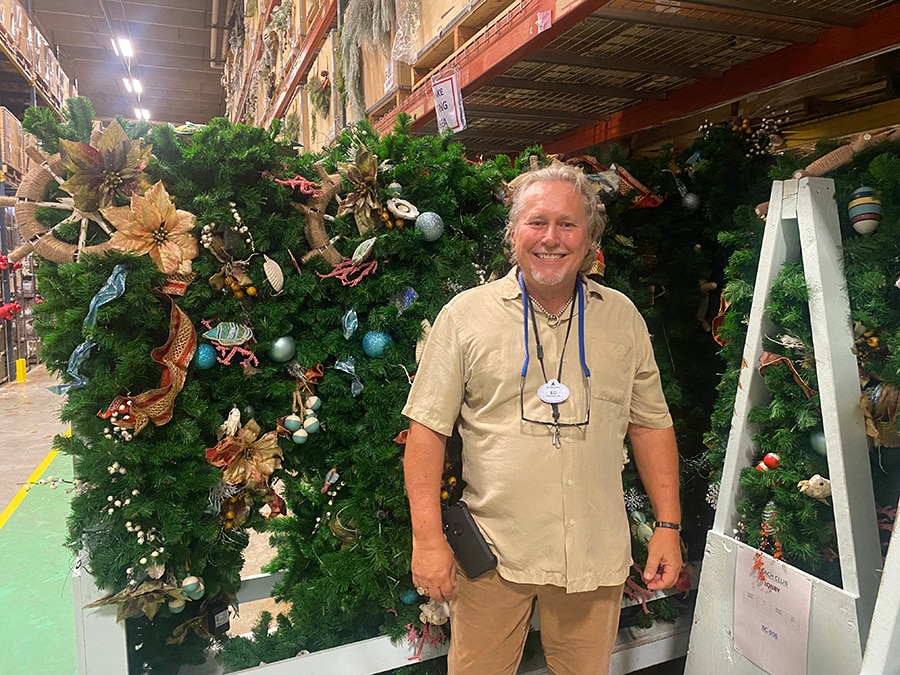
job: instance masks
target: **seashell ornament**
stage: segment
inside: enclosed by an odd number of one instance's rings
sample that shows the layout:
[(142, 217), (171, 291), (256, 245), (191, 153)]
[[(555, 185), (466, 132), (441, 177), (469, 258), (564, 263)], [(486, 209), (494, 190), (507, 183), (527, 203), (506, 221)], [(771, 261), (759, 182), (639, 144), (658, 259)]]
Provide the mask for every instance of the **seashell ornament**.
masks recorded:
[(264, 254), (263, 255), (264, 259), (263, 270), (267, 279), (277, 295), (282, 291), (284, 283), (284, 277), (282, 269), (278, 263)]

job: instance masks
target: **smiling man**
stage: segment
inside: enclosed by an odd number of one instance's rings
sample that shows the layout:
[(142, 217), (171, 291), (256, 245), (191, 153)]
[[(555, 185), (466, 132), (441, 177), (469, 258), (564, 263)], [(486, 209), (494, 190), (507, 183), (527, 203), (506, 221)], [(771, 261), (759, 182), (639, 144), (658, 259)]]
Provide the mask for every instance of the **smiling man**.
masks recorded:
[[(411, 419), (404, 464), (413, 528), (412, 581), (430, 598), (451, 603), (451, 647), (448, 659), (450, 675), (514, 674), (518, 669), (535, 599), (548, 670), (555, 675), (606, 674), (616, 634), (623, 586), (631, 564), (629, 530), (620, 480), (626, 434), (657, 520), (643, 577), (651, 590), (673, 586), (681, 567), (678, 453), (646, 325), (633, 304), (621, 294), (583, 277), (606, 222), (592, 187), (579, 169), (559, 164), (522, 176), (514, 193), (507, 230), (518, 265), (503, 279), (459, 294), (442, 309), (431, 333), (403, 414)], [(460, 568), (442, 531), (440, 489), (446, 442), (456, 425), (462, 440), (464, 499), (497, 561), (497, 567), (471, 579)]]

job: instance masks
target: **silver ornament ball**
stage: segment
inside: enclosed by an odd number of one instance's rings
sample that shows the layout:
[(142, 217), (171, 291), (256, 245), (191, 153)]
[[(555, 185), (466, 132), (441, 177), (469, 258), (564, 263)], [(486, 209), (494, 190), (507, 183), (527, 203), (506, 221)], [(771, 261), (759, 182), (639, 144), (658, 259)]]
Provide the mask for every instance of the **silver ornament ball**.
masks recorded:
[(289, 361), (296, 354), (296, 344), (293, 338), (289, 336), (283, 336), (274, 340), (270, 348), (269, 353), (270, 357), (275, 361), (281, 363)]
[(428, 242), (432, 242), (440, 238), (444, 230), (444, 224), (440, 215), (433, 212), (422, 212), (416, 219), (415, 224), (415, 228), (421, 238)]
[(694, 193), (687, 192), (682, 199), (682, 204), (684, 208), (690, 211), (693, 211), (699, 208), (701, 201), (699, 196)]

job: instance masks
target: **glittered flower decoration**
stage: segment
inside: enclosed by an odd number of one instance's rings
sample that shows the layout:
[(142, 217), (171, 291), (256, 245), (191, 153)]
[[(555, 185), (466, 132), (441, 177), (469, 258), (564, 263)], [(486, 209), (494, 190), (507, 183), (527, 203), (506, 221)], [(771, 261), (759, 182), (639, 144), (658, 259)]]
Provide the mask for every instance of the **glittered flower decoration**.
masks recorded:
[(142, 194), (150, 184), (143, 171), (151, 157), (152, 148), (141, 141), (130, 139), (117, 121), (112, 121), (99, 137), (96, 147), (83, 143), (60, 139), (60, 157), (63, 164), (72, 175), (60, 186), (74, 198), (76, 208), (85, 212), (92, 212), (98, 209), (116, 206), (117, 197), (128, 199), (134, 194)]
[(189, 233), (196, 223), (196, 216), (186, 211), (176, 209), (162, 182), (157, 182), (143, 195), (133, 194), (130, 206), (105, 208), (100, 211), (116, 230), (110, 238), (110, 248), (138, 255), (149, 254), (159, 270), (166, 274), (190, 271), (190, 261), (198, 255), (197, 240)]
[(339, 162), (338, 167), (340, 174), (354, 185), (354, 191), (344, 198), (338, 211), (338, 217), (353, 212), (360, 234), (364, 234), (373, 230), (375, 226), (375, 215), (381, 211), (381, 205), (376, 195), (378, 164), (377, 158), (366, 146), (361, 144), (357, 150), (355, 162)]
[(206, 450), (206, 457), (211, 465), (224, 468), (223, 479), (228, 483), (264, 493), (268, 493), (268, 479), (274, 471), (281, 468), (282, 452), (277, 442), (277, 431), (271, 431), (260, 436), (260, 428), (257, 422), (251, 419), (233, 436), (226, 436), (215, 446)]

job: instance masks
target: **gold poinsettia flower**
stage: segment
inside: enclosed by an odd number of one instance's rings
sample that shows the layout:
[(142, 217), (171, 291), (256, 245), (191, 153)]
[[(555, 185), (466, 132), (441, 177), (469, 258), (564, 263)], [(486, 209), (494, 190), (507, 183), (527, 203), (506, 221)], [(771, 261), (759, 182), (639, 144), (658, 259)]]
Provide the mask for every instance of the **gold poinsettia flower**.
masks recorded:
[(364, 144), (360, 144), (356, 152), (356, 163), (346, 162), (338, 162), (338, 169), (342, 176), (354, 184), (354, 191), (345, 197), (342, 201), (338, 211), (338, 217), (353, 211), (359, 232), (362, 235), (374, 229), (376, 222), (376, 215), (381, 211), (381, 205), (377, 197), (377, 175), (378, 167), (377, 158)]
[(100, 135), (96, 147), (83, 143), (60, 139), (60, 157), (63, 164), (72, 175), (60, 187), (74, 197), (76, 207), (80, 210), (90, 212), (103, 208), (115, 206), (117, 197), (127, 198), (136, 193), (144, 193), (149, 183), (143, 171), (151, 157), (152, 148), (141, 141), (130, 139), (115, 119)]
[(190, 261), (198, 255), (197, 240), (189, 233), (196, 223), (196, 215), (176, 208), (161, 181), (148, 189), (144, 195), (132, 194), (131, 206), (115, 207), (101, 209), (102, 214), (116, 230), (111, 237), (109, 243), (111, 248), (137, 255), (149, 254), (159, 270), (166, 274), (190, 271)]
[(251, 419), (233, 436), (226, 436), (215, 446), (206, 450), (206, 457), (210, 464), (224, 468), (223, 478), (228, 484), (244, 486), (263, 493), (268, 492), (268, 479), (275, 470), (281, 468), (282, 451), (278, 444), (276, 431), (271, 431), (259, 436), (261, 429), (256, 421)]
[(163, 580), (147, 579), (135, 587), (128, 586), (116, 593), (110, 594), (85, 606), (85, 608), (91, 608), (114, 604), (117, 605), (117, 622), (143, 615), (152, 621), (161, 607), (171, 599), (184, 599), (181, 589), (167, 583)]

